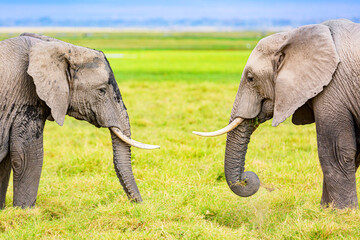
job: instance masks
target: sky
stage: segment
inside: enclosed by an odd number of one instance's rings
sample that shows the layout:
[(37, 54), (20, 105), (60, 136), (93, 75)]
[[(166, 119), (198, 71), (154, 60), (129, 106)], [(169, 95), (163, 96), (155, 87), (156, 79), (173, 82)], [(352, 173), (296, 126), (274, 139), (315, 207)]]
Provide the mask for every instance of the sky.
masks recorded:
[(10, 1), (6, 0), (0, 0), (0, 20), (29, 19), (49, 18), (57, 20), (66, 19), (75, 20), (120, 19), (140, 20), (147, 19), (156, 19), (156, 18), (168, 20), (185, 19), (200, 19), (205, 18), (222, 20), (227, 19), (255, 20), (258, 19), (285, 19), (297, 22), (313, 22), (315, 23), (329, 19), (339, 18), (360, 19), (360, 1), (348, 0), (336, 1), (330, 0), (326, 1), (322, 0), (297, 0), (291, 1), (279, 0), (275, 1), (255, 0), (247, 0), (243, 1), (239, 0), (166, 0), (104, 0), (100, 1), (92, 0), (64, 0), (60, 1), (42, 0), (14, 0)]

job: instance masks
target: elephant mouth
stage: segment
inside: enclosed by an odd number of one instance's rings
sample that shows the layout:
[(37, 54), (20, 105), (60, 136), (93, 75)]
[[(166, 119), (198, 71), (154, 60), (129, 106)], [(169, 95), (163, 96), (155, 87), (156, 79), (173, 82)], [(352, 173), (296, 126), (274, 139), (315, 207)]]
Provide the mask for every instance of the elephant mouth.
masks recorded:
[(258, 121), (261, 123), (262, 123), (272, 118), (273, 118), (274, 106), (274, 102), (270, 99), (264, 99), (262, 102), (261, 106), (261, 110), (259, 114), (257, 116)]

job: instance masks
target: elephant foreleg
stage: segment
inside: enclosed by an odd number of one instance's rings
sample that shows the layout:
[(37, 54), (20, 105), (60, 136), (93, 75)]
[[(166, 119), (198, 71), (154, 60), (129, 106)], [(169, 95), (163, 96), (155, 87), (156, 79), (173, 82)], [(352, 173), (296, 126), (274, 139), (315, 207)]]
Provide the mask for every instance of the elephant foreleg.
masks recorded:
[(338, 117), (335, 118), (330, 114), (322, 112), (316, 115), (316, 125), (319, 157), (321, 166), (323, 171), (323, 193), (321, 203), (322, 205), (327, 206), (331, 204), (336, 208), (358, 207), (358, 203), (356, 189), (356, 180), (355, 176), (356, 168), (355, 160), (356, 156), (357, 148), (354, 124), (352, 116), (348, 111), (345, 110), (341, 111), (337, 110)]
[(13, 172), (13, 190), (14, 192), (13, 205), (18, 206), (23, 208), (35, 206), (36, 199), (42, 167), (43, 159), (43, 122), (30, 121), (26, 122), (23, 122), (12, 129), (10, 144), (11, 161)]
[(5, 206), (5, 202), (6, 194), (8, 186), (10, 174), (11, 172), (11, 168), (10, 155), (8, 154), (0, 163), (0, 209), (3, 209)]

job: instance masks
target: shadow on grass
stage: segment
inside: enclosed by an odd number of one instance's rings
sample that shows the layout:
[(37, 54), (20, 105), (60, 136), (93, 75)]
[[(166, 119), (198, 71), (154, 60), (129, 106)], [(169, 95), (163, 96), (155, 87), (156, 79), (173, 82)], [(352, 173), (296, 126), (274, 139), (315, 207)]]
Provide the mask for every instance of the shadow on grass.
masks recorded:
[(265, 228), (272, 228), (274, 224), (280, 224), (290, 217), (294, 216), (294, 211), (297, 205), (303, 205), (303, 202), (299, 202), (295, 197), (289, 196), (284, 197), (280, 192), (274, 191), (273, 197), (266, 197), (270, 191), (266, 191), (262, 189), (258, 196), (247, 200), (242, 199), (241, 202), (237, 201), (224, 201), (221, 207), (216, 209), (212, 208), (208, 208), (202, 212), (205, 220), (214, 222), (222, 226), (234, 229), (245, 228), (249, 231)]

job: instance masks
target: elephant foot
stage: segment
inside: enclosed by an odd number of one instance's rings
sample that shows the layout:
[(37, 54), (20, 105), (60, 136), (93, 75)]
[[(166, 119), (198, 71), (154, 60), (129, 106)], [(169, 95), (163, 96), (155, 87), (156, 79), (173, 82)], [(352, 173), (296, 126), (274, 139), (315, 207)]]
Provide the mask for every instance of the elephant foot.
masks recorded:
[(333, 194), (329, 191), (327, 187), (328, 187), (326, 182), (324, 182), (323, 187), (323, 192), (321, 202), (321, 207), (326, 208), (330, 207), (338, 209), (353, 208), (358, 208), (358, 202), (356, 192), (348, 194), (349, 195), (344, 194), (342, 195), (334, 193)]

